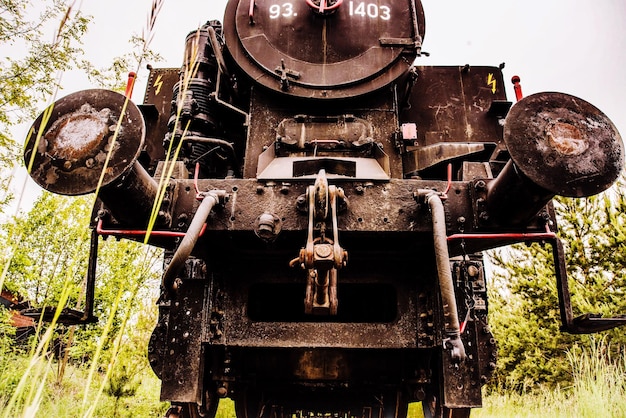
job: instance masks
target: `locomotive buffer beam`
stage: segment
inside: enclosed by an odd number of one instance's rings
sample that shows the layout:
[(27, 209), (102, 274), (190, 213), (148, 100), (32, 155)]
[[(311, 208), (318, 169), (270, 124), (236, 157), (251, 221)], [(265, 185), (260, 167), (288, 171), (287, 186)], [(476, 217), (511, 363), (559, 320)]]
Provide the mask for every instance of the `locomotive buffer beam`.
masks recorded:
[[(306, 246), (300, 250), (299, 257), (290, 262), (290, 266), (294, 267), (298, 265), (307, 270), (307, 282), (304, 305), (306, 314), (337, 315), (338, 304), (337, 291), (337, 270), (342, 268), (347, 262), (347, 253), (339, 244), (337, 220), (337, 205), (339, 199), (345, 204), (345, 196), (343, 190), (334, 186), (329, 186), (324, 169), (320, 170), (314, 185), (308, 187), (306, 195), (308, 218), (308, 230)], [(332, 239), (326, 236), (326, 224), (329, 219), (331, 221)]]

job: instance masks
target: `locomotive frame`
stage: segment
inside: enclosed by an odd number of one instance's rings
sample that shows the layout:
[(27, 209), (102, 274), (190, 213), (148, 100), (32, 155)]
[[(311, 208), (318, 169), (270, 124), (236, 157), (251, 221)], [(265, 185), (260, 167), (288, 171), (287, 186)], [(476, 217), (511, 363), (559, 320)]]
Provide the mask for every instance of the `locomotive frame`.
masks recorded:
[[(424, 13), (419, 0), (367, 2), (335, 0), (308, 0), (285, 2), (230, 0), (223, 23), (212, 21), (187, 36), (182, 69), (151, 69), (143, 104), (136, 106), (124, 95), (102, 90), (85, 90), (58, 100), (47, 123), (42, 115), (35, 121), (24, 158), (33, 162), (32, 178), (45, 189), (62, 194), (99, 193), (94, 217), (85, 313), (66, 311), (65, 322), (84, 323), (94, 320), (92, 312), (98, 237), (111, 235), (141, 241), (148, 234), (150, 244), (166, 249), (158, 319), (149, 347), (150, 364), (162, 382), (161, 399), (173, 402), (167, 417), (214, 416), (220, 397), (233, 397), (238, 418), (285, 416), (405, 417), (409, 402), (421, 401), (426, 417), (466, 417), (481, 404), (481, 389), (495, 368), (498, 350), (487, 321), (488, 303), (482, 251), (499, 246), (532, 241), (547, 242), (553, 249), (563, 331), (575, 333), (594, 332), (625, 324), (626, 318), (573, 317), (562, 246), (556, 234), (556, 217), (550, 201), (554, 195), (585, 197), (609, 188), (623, 167), (624, 149), (617, 129), (602, 112), (581, 99), (559, 93), (542, 93), (524, 98), (514, 105), (506, 99), (501, 67), (432, 67), (415, 65), (425, 33)], [(347, 29), (361, 36), (343, 37)]]

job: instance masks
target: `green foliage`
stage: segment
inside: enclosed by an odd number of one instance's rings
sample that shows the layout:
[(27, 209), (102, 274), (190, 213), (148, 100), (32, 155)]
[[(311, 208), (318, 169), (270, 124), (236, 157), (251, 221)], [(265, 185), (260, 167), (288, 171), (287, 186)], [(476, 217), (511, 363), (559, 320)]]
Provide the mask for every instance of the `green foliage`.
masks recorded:
[[(494, 251), (491, 258), (495, 266), (493, 281), (490, 285), (490, 312), (494, 333), (499, 344), (499, 357), (494, 386), (503, 389), (516, 389), (522, 392), (543, 385), (551, 387), (572, 385), (572, 378), (565, 352), (575, 344), (585, 347), (589, 340), (560, 332), (560, 318), (551, 248), (534, 244), (529, 247), (521, 245), (505, 250)], [(560, 236), (565, 246), (574, 315), (591, 312), (611, 316), (626, 312), (624, 293), (626, 289), (626, 197), (621, 183), (604, 194), (585, 199), (557, 199), (555, 203), (559, 219)], [(623, 328), (606, 332), (616, 350), (626, 342)]]
[(13, 222), (5, 224), (6, 237), (9, 241), (5, 248), (13, 248), (13, 255), (7, 273), (7, 283), (25, 297), (37, 307), (52, 306), (57, 301), (62, 290), (61, 286), (66, 275), (71, 275), (71, 283), (76, 287), (69, 300), (75, 305), (87, 265), (88, 253), (84, 251), (89, 235), (88, 222), (91, 204), (86, 198), (74, 199), (44, 194), (36, 201), (28, 216), (17, 218)]
[[(136, 379), (142, 383), (132, 398), (118, 398), (106, 396), (98, 403), (93, 416), (99, 418), (122, 417), (126, 418), (135, 417), (161, 417), (168, 408), (168, 404), (159, 401), (159, 381), (150, 371), (144, 370), (139, 373)], [(67, 373), (69, 377), (58, 383), (53, 383), (46, 385), (42, 397), (42, 401), (37, 414), (32, 416), (41, 417), (68, 418), (82, 417), (80, 409), (86, 381), (87, 371), (84, 367), (69, 364)], [(28, 358), (24, 356), (19, 356), (18, 361), (7, 370), (0, 371), (1, 376), (10, 373), (16, 375), (19, 381), (19, 372), (24, 370), (24, 362), (28, 362)], [(6, 396), (11, 393), (0, 389), (0, 416), (4, 411), (2, 405), (6, 404)], [(105, 375), (98, 374), (96, 383), (100, 384)], [(55, 364), (53, 362), (50, 367), (54, 368)], [(117, 403), (117, 414), (114, 413)]]
[(549, 248), (542, 248), (536, 244), (528, 248), (516, 246), (504, 254), (498, 253), (494, 258), (496, 264), (508, 266), (508, 271), (497, 271), (490, 289), (490, 309), (493, 331), (497, 341), (499, 350), (498, 367), (495, 377), (496, 385), (502, 388), (517, 389), (523, 391), (536, 385), (550, 384), (569, 379), (569, 369), (563, 359), (564, 352), (577, 339), (559, 331), (560, 320), (553, 268)]
[[(96, 271), (96, 303), (94, 313), (101, 319), (98, 323), (78, 328), (44, 326), (33, 342), (33, 354), (36, 346), (55, 340), (63, 342), (68, 352), (67, 360), (78, 362), (92, 361), (90, 378), (101, 370), (110, 370), (109, 393), (119, 399), (134, 392), (139, 382), (128, 378), (136, 376), (138, 372), (147, 369), (146, 344), (157, 317), (153, 291), (158, 289), (161, 263), (160, 251), (129, 241), (106, 240), (100, 244), (98, 267)], [(5, 248), (12, 247), (13, 256), (5, 261), (7, 265), (5, 283), (27, 296), (36, 307), (55, 306), (81, 308), (83, 302), (83, 291), (87, 267), (90, 230), (88, 226), (93, 198), (70, 198), (43, 194), (29, 213), (4, 226)], [(44, 389), (35, 385), (53, 377), (47, 372), (52, 356), (47, 343), (31, 361), (19, 384), (20, 390), (25, 396), (14, 399), (14, 408), (34, 403), (34, 407), (45, 400), (28, 395)], [(16, 391), (16, 372), (0, 375), (0, 387), (6, 388), (9, 394)], [(98, 389), (91, 388), (89, 381), (85, 385), (85, 397), (91, 392), (100, 393)], [(56, 380), (61, 382), (66, 364), (62, 363)], [(94, 385), (104, 388), (104, 381), (94, 378)], [(109, 369), (112, 364), (118, 364), (118, 369)], [(130, 323), (134, 326), (129, 330), (126, 323)], [(117, 360), (118, 351), (122, 358)]]
[[(82, 328), (40, 324), (27, 359), (3, 333), (0, 338), (0, 405), (8, 405), (3, 416), (25, 413), (31, 414), (45, 404), (46, 415), (61, 416), (56, 409), (67, 382), (63, 377), (67, 369), (75, 370), (68, 362), (92, 361), (86, 381), (73, 398), (82, 398), (82, 409), (86, 416), (111, 416), (110, 410), (100, 415), (96, 406), (106, 385), (115, 399), (116, 410), (120, 399), (137, 391), (137, 374), (147, 369), (146, 345), (157, 314), (152, 291), (158, 288), (161, 264), (161, 251), (127, 241), (108, 240), (100, 245), (94, 314), (101, 319), (98, 323)], [(0, 0), (0, 41), (15, 52), (0, 61), (0, 170), (12, 169), (22, 153), (11, 138), (10, 129), (17, 124), (35, 117), (36, 109), (54, 100), (65, 69), (83, 69), (90, 79), (103, 87), (123, 90), (128, 70), (137, 70), (141, 60), (159, 60), (148, 48), (161, 1), (153, 3), (146, 36), (133, 38), (132, 42), (139, 51), (114, 59), (110, 68), (97, 70), (87, 61), (81, 59), (80, 41), (90, 20), (77, 9), (81, 3), (71, 0), (41, 0), (33, 7), (33, 1)], [(0, 231), (0, 244), (5, 250), (0, 255), (1, 275), (0, 286), (23, 294), (37, 307), (83, 308), (90, 233), (88, 226), (93, 198), (67, 198), (43, 194), (28, 214), (19, 216), (5, 223)], [(58, 359), (57, 384), (49, 387), (54, 361), (52, 341), (64, 343), (66, 355)], [(0, 189), (0, 213), (4, 213), (5, 204), (12, 197), (8, 182), (2, 182)], [(138, 412), (135, 416), (155, 415), (163, 406), (159, 403), (150, 414)], [(72, 417), (79, 412), (76, 403), (69, 403)], [(4, 322), (0, 321), (0, 333), (5, 329)], [(47, 36), (48, 31), (54, 31), (54, 36)]]
[(560, 418), (578, 417), (583, 418), (620, 418), (626, 416), (626, 349), (617, 350), (619, 354), (612, 356), (614, 351), (604, 338), (585, 337), (582, 345), (576, 345), (566, 353), (564, 362), (572, 371), (572, 385), (552, 387), (538, 386), (534, 391), (522, 393), (508, 392), (493, 393), (486, 397), (483, 409), (474, 411), (471, 417), (530, 418), (541, 416)]
[[(71, 8), (72, 2), (67, 0), (50, 0), (39, 2), (37, 8), (33, 7), (33, 0), (0, 0), (0, 43), (14, 51), (24, 51), (18, 56), (5, 56), (0, 61), (0, 150), (0, 158), (3, 165), (10, 165), (18, 154), (18, 150), (7, 128), (15, 124), (34, 117), (39, 102), (46, 101), (53, 96), (59, 84), (59, 72), (75, 67), (80, 64), (76, 59), (83, 54), (79, 47), (81, 38), (86, 31), (89, 19)], [(50, 25), (56, 28), (54, 37), (45, 36)], [(35, 16), (33, 10), (41, 10)]]
[(606, 342), (606, 337), (601, 339), (591, 337), (587, 345), (568, 352), (568, 361), (573, 371), (574, 385), (573, 389), (579, 402), (577, 402), (578, 416), (583, 416), (595, 417), (598, 411), (603, 411), (604, 416), (617, 417), (626, 417), (626, 349), (622, 346), (621, 350), (612, 350), (610, 344)]
[(11, 315), (10, 311), (2, 306), (0, 306), (0, 393), (6, 393), (13, 390), (20, 377), (10, 373), (11, 365), (16, 359), (14, 355), (15, 349), (13, 337), (14, 338), (17, 329), (11, 325)]

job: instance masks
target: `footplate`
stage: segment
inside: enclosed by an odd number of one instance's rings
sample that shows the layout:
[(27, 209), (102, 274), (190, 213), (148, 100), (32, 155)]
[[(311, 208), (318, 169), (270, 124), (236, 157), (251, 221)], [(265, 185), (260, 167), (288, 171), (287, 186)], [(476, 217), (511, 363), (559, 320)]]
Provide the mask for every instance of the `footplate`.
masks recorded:
[(604, 331), (620, 326), (626, 325), (626, 315), (622, 315), (613, 317), (603, 317), (599, 314), (587, 313), (574, 318), (571, 302), (571, 298), (567, 276), (563, 246), (561, 241), (556, 237), (550, 240), (552, 247), (554, 260), (560, 311), (562, 323), (561, 330), (573, 334), (586, 334)]

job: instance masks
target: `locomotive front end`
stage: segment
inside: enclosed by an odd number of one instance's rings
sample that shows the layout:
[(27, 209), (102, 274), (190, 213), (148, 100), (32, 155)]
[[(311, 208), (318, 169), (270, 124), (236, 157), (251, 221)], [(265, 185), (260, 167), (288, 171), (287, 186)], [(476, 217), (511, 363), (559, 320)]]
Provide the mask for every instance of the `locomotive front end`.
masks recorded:
[(549, 200), (556, 195), (583, 197), (605, 190), (617, 179), (624, 161), (623, 143), (614, 125), (598, 109), (575, 97), (557, 93), (534, 94), (514, 105), (506, 100), (501, 67), (416, 67), (425, 34), (424, 12), (420, 0), (288, 0), (230, 0), (222, 23), (213, 20), (187, 36), (182, 69), (152, 69), (143, 105), (136, 106), (121, 94), (96, 90), (76, 93), (55, 103), (51, 116), (37, 119), (24, 154), (32, 176), (44, 189), (63, 194), (99, 193), (94, 227), (97, 234), (147, 241), (166, 250), (159, 304), (159, 319), (150, 342), (149, 361), (162, 382), (161, 398), (173, 402), (168, 417), (214, 416), (220, 398), (232, 397), (239, 418), (313, 416), (405, 418), (409, 402), (421, 402), (426, 416), (468, 417), (471, 409), (481, 406), (481, 389), (494, 371), (498, 349), (488, 324), (488, 301), (482, 250), (518, 242), (545, 241), (553, 244), (564, 328), (571, 332), (591, 332), (624, 324), (625, 318), (572, 317), (561, 245), (555, 234), (555, 215)]

